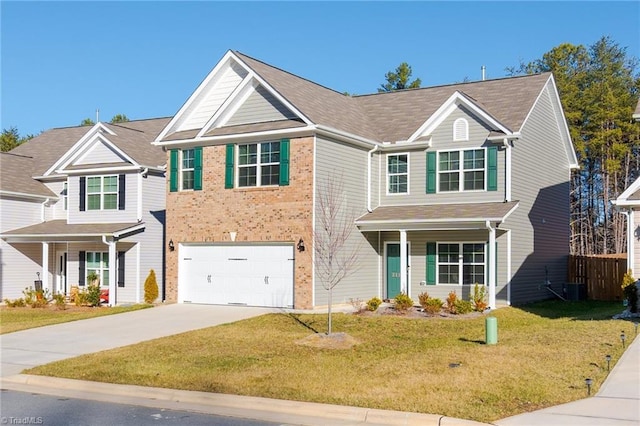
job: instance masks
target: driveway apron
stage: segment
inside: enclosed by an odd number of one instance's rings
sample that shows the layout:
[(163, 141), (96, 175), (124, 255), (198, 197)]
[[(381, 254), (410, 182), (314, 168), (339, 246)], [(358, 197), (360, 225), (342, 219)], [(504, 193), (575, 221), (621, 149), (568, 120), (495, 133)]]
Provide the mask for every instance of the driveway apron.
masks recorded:
[(134, 344), (139, 342), (232, 322), (276, 311), (275, 309), (238, 306), (195, 305), (191, 304), (169, 304), (131, 312), (75, 321), (0, 335), (1, 355), (0, 377), (7, 377), (19, 373), (25, 369), (68, 358)]

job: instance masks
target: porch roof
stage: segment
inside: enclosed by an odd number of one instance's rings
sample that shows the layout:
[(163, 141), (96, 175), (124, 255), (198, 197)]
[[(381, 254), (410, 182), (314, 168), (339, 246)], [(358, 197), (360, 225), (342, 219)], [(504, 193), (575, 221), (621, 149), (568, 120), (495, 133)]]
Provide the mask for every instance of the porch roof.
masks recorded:
[(114, 240), (118, 240), (143, 231), (145, 227), (144, 223), (116, 223), (68, 224), (66, 220), (53, 220), (12, 230), (0, 234), (0, 238), (8, 242), (61, 242), (84, 241), (101, 241), (103, 236)]
[(361, 231), (408, 230), (448, 230), (471, 229), (485, 229), (487, 221), (495, 225), (503, 222), (518, 206), (518, 200), (509, 202), (446, 204), (415, 205), (401, 206), (381, 206), (357, 219), (356, 224)]

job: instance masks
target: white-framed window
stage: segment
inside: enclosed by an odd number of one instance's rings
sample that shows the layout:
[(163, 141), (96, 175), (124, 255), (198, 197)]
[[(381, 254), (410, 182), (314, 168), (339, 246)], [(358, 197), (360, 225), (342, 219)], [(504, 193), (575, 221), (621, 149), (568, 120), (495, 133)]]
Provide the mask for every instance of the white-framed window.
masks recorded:
[(195, 159), (195, 149), (185, 149), (180, 151), (180, 159), (179, 163), (180, 167), (179, 173), (180, 179), (180, 186), (181, 190), (194, 190)]
[(280, 141), (273, 141), (254, 144), (242, 144), (238, 145), (238, 156), (237, 161), (238, 177), (237, 187), (278, 186), (280, 179)]
[(464, 141), (469, 140), (468, 127), (468, 121), (463, 118), (459, 118), (454, 121), (453, 128), (453, 141)]
[(98, 277), (101, 286), (108, 286), (109, 280), (109, 259), (108, 252), (86, 252), (85, 274), (86, 282), (90, 284), (88, 277), (91, 272), (95, 273)]
[(118, 208), (118, 175), (113, 175), (111, 176), (95, 176), (87, 177), (86, 183), (87, 209), (90, 210), (114, 210)]
[(438, 166), (439, 192), (476, 191), (485, 189), (486, 161), (486, 150), (482, 148), (477, 149), (454, 151), (442, 151), (438, 153)]
[(387, 154), (387, 194), (407, 194), (409, 191), (409, 153), (403, 153), (401, 154)]
[(437, 284), (473, 285), (477, 283), (481, 285), (485, 285), (485, 274), (486, 268), (485, 261), (486, 257), (485, 250), (485, 243), (473, 242), (466, 242), (462, 243), (437, 243)]

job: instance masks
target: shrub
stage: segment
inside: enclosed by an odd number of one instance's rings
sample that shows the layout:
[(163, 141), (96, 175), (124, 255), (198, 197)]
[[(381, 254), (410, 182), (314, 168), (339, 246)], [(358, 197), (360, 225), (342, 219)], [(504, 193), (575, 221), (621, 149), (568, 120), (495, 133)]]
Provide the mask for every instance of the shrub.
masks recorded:
[(367, 309), (372, 312), (377, 310), (380, 305), (382, 304), (382, 300), (381, 299), (377, 297), (372, 297), (367, 303)]
[(426, 306), (430, 298), (429, 294), (426, 292), (422, 292), (424, 293), (419, 294), (419, 303), (421, 307), (426, 309)]
[(87, 274), (87, 283), (88, 285), (95, 284), (99, 284), (99, 275), (94, 271), (92, 271)]
[(26, 305), (25, 300), (22, 298), (17, 298), (19, 299), (15, 299), (12, 301), (9, 299), (4, 299), (4, 301), (8, 307), (14, 308), (17, 307), (25, 307)]
[(471, 302), (475, 311), (482, 312), (487, 309), (488, 305), (486, 301), (486, 286), (480, 286), (477, 282), (474, 287), (473, 294), (471, 298)]
[(413, 306), (413, 300), (407, 295), (403, 293), (399, 293), (395, 298), (395, 306), (396, 310), (403, 312), (408, 310), (409, 309)]
[(149, 274), (145, 281), (144, 286), (144, 299), (147, 304), (153, 303), (158, 297), (158, 286), (155, 272), (152, 268)]
[(91, 306), (100, 306), (100, 286), (94, 282), (88, 285), (86, 291), (84, 300), (87, 305)]
[(458, 300), (457, 295), (455, 291), (451, 291), (448, 296), (446, 300), (446, 308), (448, 312), (452, 314), (456, 314), (457, 313), (456, 308), (456, 301)]
[(34, 308), (42, 308), (48, 305), (50, 296), (48, 289), (40, 290), (36, 290), (32, 287), (28, 287), (23, 290), (25, 304)]
[(53, 298), (55, 302), (55, 306), (60, 310), (65, 310), (66, 308), (66, 304), (65, 295), (61, 293), (57, 293), (55, 294), (54, 294)]
[(638, 313), (638, 289), (635, 284), (636, 282), (635, 278), (631, 274), (630, 270), (624, 275), (621, 287), (622, 287), (624, 296), (627, 301), (629, 308), (630, 312), (634, 313)]
[(474, 309), (472, 302), (470, 301), (465, 300), (461, 299), (458, 299), (454, 302), (456, 314), (458, 314), (462, 315), (467, 314), (473, 311)]
[(440, 313), (441, 310), (443, 306), (443, 301), (438, 298), (429, 298), (424, 305), (422, 305), (426, 313), (434, 315)]

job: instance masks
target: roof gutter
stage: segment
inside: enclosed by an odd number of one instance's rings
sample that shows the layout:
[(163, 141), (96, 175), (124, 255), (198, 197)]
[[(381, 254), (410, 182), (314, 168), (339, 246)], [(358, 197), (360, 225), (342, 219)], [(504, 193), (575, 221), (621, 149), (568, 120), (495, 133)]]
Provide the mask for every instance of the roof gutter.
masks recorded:
[(303, 136), (311, 134), (315, 130), (315, 126), (306, 126), (300, 127), (282, 129), (256, 132), (236, 134), (223, 135), (194, 138), (152, 142), (151, 144), (155, 146), (162, 146), (169, 147), (176, 145), (196, 146), (206, 144), (214, 145), (255, 140), (263, 140), (266, 138), (288, 136)]
[(40, 200), (58, 200), (59, 198), (55, 196), (48, 196), (35, 194), (31, 194), (11, 191), (1, 190), (0, 191), (0, 196), (10, 196), (24, 198)]
[(345, 142), (358, 146), (366, 148), (371, 148), (375, 146), (379, 145), (379, 142), (353, 134), (353, 133), (346, 132), (330, 127), (319, 124), (318, 123), (315, 127), (317, 133), (324, 136), (335, 137)]

